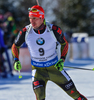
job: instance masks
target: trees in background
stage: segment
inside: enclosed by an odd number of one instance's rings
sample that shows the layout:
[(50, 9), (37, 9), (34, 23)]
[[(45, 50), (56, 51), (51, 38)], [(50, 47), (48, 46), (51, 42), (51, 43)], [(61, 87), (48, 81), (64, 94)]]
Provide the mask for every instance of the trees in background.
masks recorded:
[(94, 0), (58, 0), (58, 6), (54, 8), (54, 10), (57, 20), (54, 21), (61, 26), (64, 31), (71, 30), (75, 32), (86, 32), (90, 34), (90, 35), (93, 34), (94, 34)]
[[(61, 27), (63, 31), (72, 30), (74, 32), (86, 32), (90, 34), (90, 35), (94, 34), (94, 0), (51, 0), (53, 1), (49, 0), (45, 1), (43, 0), (39, 0), (39, 4), (44, 8), (46, 14), (45, 15), (49, 18), (46, 18), (53, 22), (57, 24)], [(29, 24), (28, 13), (28, 7), (30, 7), (36, 4), (36, 0), (0, 0), (0, 13), (4, 13), (8, 11), (9, 11), (13, 13), (13, 17), (15, 18), (15, 21), (17, 25), (17, 27), (20, 27), (18, 28), (25, 26), (23, 25)]]
[(28, 13), (28, 7), (30, 7), (34, 5), (35, 3), (36, 5), (36, 1), (34, 0), (0, 0), (0, 13), (5, 14), (7, 12), (11, 12), (14, 18), (18, 28), (21, 29), (19, 28), (25, 26), (23, 25), (29, 24)]

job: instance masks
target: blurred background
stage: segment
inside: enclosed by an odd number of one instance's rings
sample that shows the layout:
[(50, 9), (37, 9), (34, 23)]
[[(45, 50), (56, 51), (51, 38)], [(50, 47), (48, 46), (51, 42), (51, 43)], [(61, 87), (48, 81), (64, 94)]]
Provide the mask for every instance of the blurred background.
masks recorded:
[[(69, 43), (69, 49), (67, 57), (65, 62), (66, 62), (67, 65), (69, 62), (73, 62), (75, 59), (86, 60), (93, 60), (94, 58), (94, 44), (93, 46), (94, 40), (94, 0), (39, 0), (39, 4), (44, 8), (45, 12), (45, 19), (51, 23), (55, 24), (61, 27), (66, 38)], [(0, 0), (0, 76), (4, 78), (7, 78), (7, 73), (10, 73), (11, 76), (13, 76), (13, 60), (11, 52), (11, 47), (15, 38), (17, 35), (20, 29), (29, 24), (28, 12), (28, 8), (32, 6), (37, 4), (36, 0)], [(22, 71), (27, 71), (31, 70), (30, 59), (29, 53), (27, 49), (27, 47), (24, 42), (20, 50), (20, 59), (22, 66), (23, 66)]]

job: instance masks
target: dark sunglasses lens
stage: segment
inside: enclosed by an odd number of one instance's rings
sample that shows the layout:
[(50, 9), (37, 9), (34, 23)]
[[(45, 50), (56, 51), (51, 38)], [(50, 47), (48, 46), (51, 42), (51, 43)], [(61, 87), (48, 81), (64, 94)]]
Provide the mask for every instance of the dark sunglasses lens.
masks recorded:
[(37, 12), (39, 10), (35, 9), (32, 9), (32, 12)]

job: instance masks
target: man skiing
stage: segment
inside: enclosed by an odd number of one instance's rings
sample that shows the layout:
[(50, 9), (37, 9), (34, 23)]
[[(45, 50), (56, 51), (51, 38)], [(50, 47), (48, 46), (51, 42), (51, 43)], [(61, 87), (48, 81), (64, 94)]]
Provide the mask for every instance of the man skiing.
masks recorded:
[[(29, 16), (30, 24), (24, 27), (19, 33), (13, 45), (12, 46), (12, 53), (14, 57), (14, 66), (15, 70), (21, 70), (21, 64), (19, 60), (19, 49), (22, 44), (22, 43), (26, 42), (27, 45), (30, 53), (31, 58), (32, 72), (32, 76), (33, 89), (35, 93), (36, 97), (36, 100), (45, 100), (45, 90), (48, 79), (49, 80), (55, 83), (59, 86), (70, 96), (75, 100), (87, 100), (86, 97), (85, 97), (78, 92), (71, 78), (70, 77), (63, 68), (64, 67), (64, 63), (68, 50), (68, 43), (64, 36), (62, 31), (61, 28), (55, 25), (49, 23), (45, 23), (44, 15), (44, 11), (42, 7), (37, 5), (33, 6), (34, 7), (29, 8)], [(58, 49), (58, 51), (60, 50), (60, 52), (56, 52), (59, 45), (60, 49)]]

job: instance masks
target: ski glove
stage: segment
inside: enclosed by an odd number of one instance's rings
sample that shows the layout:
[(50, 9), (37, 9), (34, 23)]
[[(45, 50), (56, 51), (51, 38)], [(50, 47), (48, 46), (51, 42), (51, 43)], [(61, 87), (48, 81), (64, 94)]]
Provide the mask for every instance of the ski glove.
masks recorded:
[(14, 64), (14, 68), (15, 70), (20, 71), (22, 68), (20, 61), (18, 60), (19, 61), (15, 61)]
[(61, 59), (55, 64), (55, 68), (60, 71), (62, 71), (64, 66), (64, 63), (62, 59)]

